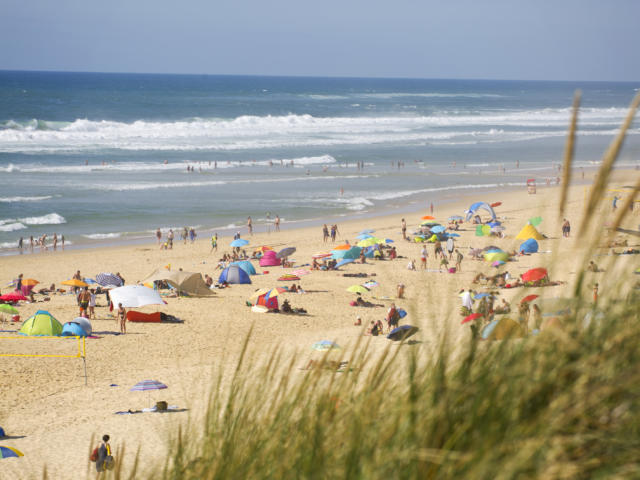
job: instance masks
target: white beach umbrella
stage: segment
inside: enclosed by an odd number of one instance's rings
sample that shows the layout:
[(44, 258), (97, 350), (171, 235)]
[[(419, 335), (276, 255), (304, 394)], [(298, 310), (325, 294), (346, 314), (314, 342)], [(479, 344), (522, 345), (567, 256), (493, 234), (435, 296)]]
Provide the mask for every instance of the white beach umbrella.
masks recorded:
[(159, 304), (161, 305), (165, 303), (160, 295), (156, 291), (141, 285), (128, 285), (110, 290), (109, 294), (115, 308), (117, 308), (120, 303), (125, 307), (132, 308), (153, 304)]

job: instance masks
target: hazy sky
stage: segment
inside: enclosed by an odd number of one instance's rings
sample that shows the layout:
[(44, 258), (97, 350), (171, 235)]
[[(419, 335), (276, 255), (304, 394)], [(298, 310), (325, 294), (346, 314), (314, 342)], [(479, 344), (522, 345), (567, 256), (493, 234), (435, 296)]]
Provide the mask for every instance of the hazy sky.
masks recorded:
[(286, 75), (579, 80), (640, 80), (640, 0), (322, 0), (0, 0), (0, 69)]

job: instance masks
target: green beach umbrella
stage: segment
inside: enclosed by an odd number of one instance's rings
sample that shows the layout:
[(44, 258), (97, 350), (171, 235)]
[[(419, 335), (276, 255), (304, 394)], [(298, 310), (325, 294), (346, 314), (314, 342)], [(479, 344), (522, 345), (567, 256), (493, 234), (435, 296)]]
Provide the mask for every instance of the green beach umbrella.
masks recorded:
[(8, 304), (0, 304), (0, 312), (6, 313), (9, 314), (18, 314), (19, 312), (16, 308)]
[(530, 219), (529, 218), (529, 223), (535, 227), (537, 227), (543, 221), (542, 217), (538, 216)]

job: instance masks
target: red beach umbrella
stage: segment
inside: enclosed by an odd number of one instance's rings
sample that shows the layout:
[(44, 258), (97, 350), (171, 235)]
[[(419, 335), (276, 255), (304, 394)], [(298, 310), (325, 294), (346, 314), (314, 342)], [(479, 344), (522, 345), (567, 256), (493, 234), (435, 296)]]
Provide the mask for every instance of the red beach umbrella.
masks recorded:
[(549, 274), (545, 268), (535, 268), (530, 270), (529, 270), (522, 275), (522, 280), (525, 282), (534, 282), (544, 278)]
[(0, 300), (13, 302), (17, 301), (26, 300), (28, 298), (21, 294), (14, 293), (11, 293), (0, 296)]
[(523, 298), (520, 303), (522, 304), (530, 302), (535, 299), (539, 297), (539, 295), (532, 294)]
[(464, 324), (481, 317), (484, 316), (480, 313), (473, 313), (464, 318), (461, 324)]
[(493, 208), (496, 207), (503, 205), (502, 204), (502, 202), (495, 202), (489, 205)]

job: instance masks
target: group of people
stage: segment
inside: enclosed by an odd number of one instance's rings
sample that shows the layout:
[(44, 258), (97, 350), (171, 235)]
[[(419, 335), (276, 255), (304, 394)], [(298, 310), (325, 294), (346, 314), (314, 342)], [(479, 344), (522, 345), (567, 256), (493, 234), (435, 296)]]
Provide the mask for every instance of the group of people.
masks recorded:
[(332, 242), (335, 242), (338, 232), (338, 228), (337, 224), (333, 224), (329, 228), (326, 223), (325, 225), (324, 223), (322, 231), (323, 235), (323, 243), (326, 243), (329, 239), (330, 238)]
[[(47, 234), (44, 234), (39, 237), (34, 239), (33, 235), (29, 237), (29, 248), (32, 253), (35, 246), (39, 247), (43, 251), (48, 251), (47, 238)], [(62, 233), (59, 237), (57, 233), (53, 233), (51, 246), (54, 251), (56, 251), (58, 246), (59, 241), (63, 250), (64, 250), (65, 244), (65, 237)], [(22, 251), (26, 248), (24, 242), (24, 238), (20, 237), (18, 241), (18, 248), (22, 254)]]

